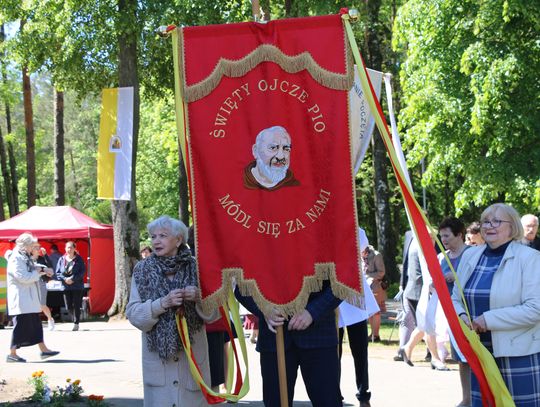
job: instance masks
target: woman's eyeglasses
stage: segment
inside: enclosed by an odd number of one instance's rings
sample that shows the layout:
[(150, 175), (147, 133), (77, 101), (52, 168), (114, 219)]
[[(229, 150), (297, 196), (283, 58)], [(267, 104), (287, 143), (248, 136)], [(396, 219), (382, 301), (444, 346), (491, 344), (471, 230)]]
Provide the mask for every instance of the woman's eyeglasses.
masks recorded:
[(498, 228), (501, 224), (502, 223), (512, 223), (511, 221), (507, 221), (498, 219), (492, 219), (491, 221), (487, 220), (482, 221), (481, 226), (483, 228)]

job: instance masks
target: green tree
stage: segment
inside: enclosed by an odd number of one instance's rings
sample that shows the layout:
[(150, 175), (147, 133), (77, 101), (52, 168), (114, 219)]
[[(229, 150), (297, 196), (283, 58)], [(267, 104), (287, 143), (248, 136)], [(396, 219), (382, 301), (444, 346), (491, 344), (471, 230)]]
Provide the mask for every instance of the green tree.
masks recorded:
[(463, 1), (457, 4), (448, 0), (409, 0), (400, 10), (396, 25), (395, 47), (406, 54), (406, 60), (402, 67), (401, 80), (403, 91), (401, 125), (411, 152), (408, 158), (413, 165), (419, 163), (422, 157), (426, 157), (428, 164), (423, 180), (424, 185), (440, 196), (440, 191), (446, 189), (451, 195), (442, 199), (451, 199), (457, 213), (473, 216), (478, 214), (478, 209), (494, 201), (505, 201), (516, 206), (518, 210), (539, 210), (538, 195), (540, 164), (540, 150), (534, 147), (540, 142), (540, 104), (533, 102), (540, 100), (540, 84), (537, 78), (540, 67), (540, 44), (538, 37), (540, 22), (540, 10), (537, 3), (517, 0), (496, 0), (487, 2)]
[(137, 162), (138, 162), (137, 192), (138, 212), (141, 226), (162, 215), (177, 216), (179, 204), (178, 185), (178, 173), (179, 161), (177, 135), (174, 111), (174, 100), (172, 95), (169, 91), (166, 96), (154, 100), (150, 103), (146, 103), (141, 106), (141, 128)]

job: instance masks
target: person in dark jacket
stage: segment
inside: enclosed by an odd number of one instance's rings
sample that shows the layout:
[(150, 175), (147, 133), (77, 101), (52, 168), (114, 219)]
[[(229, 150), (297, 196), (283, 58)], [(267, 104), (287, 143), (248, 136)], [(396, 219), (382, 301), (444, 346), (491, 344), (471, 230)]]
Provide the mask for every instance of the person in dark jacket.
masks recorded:
[(64, 300), (67, 308), (74, 321), (73, 331), (79, 331), (79, 326), (84, 286), (83, 279), (86, 269), (83, 259), (76, 251), (76, 244), (72, 241), (68, 241), (65, 246), (66, 253), (58, 260), (56, 271), (56, 279), (62, 281), (64, 288)]
[(288, 320), (277, 311), (265, 316), (257, 306), (252, 297), (242, 296), (237, 287), (235, 294), (238, 300), (253, 314), (259, 317), (259, 334), (256, 349), (260, 354), (261, 372), (263, 383), (263, 399), (265, 407), (281, 407), (278, 372), (276, 353), (276, 339), (275, 330), (277, 326), (283, 325), (286, 369), (289, 406), (293, 406), (294, 390), (299, 366), (300, 367), (308, 395), (314, 407), (341, 407), (342, 403), (339, 385), (339, 361), (337, 349), (338, 339), (334, 311), (341, 301), (333, 295), (328, 281), (324, 281), (321, 291), (312, 293), (304, 310), (294, 315)]

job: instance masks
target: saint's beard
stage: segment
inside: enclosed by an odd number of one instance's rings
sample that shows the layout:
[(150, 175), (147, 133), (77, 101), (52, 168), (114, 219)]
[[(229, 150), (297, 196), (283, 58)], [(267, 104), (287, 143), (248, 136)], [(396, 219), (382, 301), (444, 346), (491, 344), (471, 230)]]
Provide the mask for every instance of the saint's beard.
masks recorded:
[(257, 156), (256, 162), (256, 166), (259, 172), (268, 179), (271, 180), (272, 186), (276, 185), (284, 179), (286, 175), (288, 169), (288, 165), (281, 167), (273, 167), (265, 163)]

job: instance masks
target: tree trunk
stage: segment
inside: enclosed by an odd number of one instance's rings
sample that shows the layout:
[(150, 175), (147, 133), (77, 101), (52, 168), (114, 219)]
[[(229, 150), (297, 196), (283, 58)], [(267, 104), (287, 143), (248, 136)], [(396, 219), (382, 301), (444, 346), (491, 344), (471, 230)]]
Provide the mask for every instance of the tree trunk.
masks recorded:
[(291, 12), (292, 12), (292, 8), (293, 0), (285, 0), (284, 4), (285, 12), (285, 17), (287, 18), (292, 17)]
[(75, 206), (76, 208), (81, 209), (82, 207), (81, 202), (81, 198), (76, 169), (73, 156), (73, 150), (69, 149), (70, 162), (71, 166), (71, 171), (72, 177), (74, 184)]
[(179, 146), (179, 216), (181, 221), (188, 225), (189, 225), (190, 216), (189, 211), (189, 201), (187, 175), (181, 151)]
[(131, 201), (112, 201), (112, 214), (114, 230), (115, 252), (115, 266), (116, 278), (114, 302), (108, 312), (109, 316), (117, 315), (121, 317), (125, 317), (125, 312), (129, 297), (132, 269), (139, 257), (139, 238), (138, 219), (136, 201), (136, 156), (138, 141), (140, 110), (140, 102), (139, 83), (137, 67), (137, 44), (138, 32), (135, 27), (137, 27), (137, 0), (118, 0), (119, 32), (119, 87), (134, 87), (133, 140), (131, 190)]
[(65, 174), (64, 151), (64, 93), (55, 88), (54, 93), (54, 110), (55, 114), (54, 127), (55, 138), (54, 143), (54, 157), (55, 167), (54, 174), (55, 196), (55, 205), (60, 206), (65, 205)]
[[(376, 217), (378, 250), (382, 253), (388, 277), (391, 281), (396, 281), (399, 274), (396, 263), (395, 257), (397, 252), (396, 239), (393, 233), (391, 217), (387, 171), (389, 164), (387, 157), (386, 148), (378, 130), (376, 128), (372, 141), (374, 177), (375, 213)], [(376, 70), (382, 71), (382, 55), (381, 46), (377, 30), (377, 26), (379, 26), (379, 13), (381, 4), (381, 0), (365, 0), (368, 16), (368, 21), (365, 34), (366, 38), (368, 58), (368, 66)]]
[[(11, 181), (7, 169), (7, 161), (4, 141), (0, 126), (0, 162), (2, 175), (4, 180), (4, 184), (10, 216), (13, 216), (13, 211), (12, 198), (10, 184)], [(7, 85), (7, 79), (5, 57), (5, 52), (1, 52), (0, 57), (1, 64), (0, 68), (2, 75), (2, 79), (5, 86)], [(11, 131), (10, 114), (9, 104), (7, 98), (4, 100), (6, 112), (7, 129), (8, 135)], [(0, 24), (0, 44), (4, 43), (5, 35), (4, 25)], [(2, 201), (2, 220), (5, 219), (3, 204)]]
[[(4, 188), (6, 192), (7, 202), (8, 200), (8, 206), (10, 214), (11, 214), (12, 203), (10, 202), (11, 190), (11, 181), (8, 170), (7, 165), (7, 159), (4, 140), (1, 127), (0, 128), (0, 167), (2, 175), (4, 182)], [(3, 198), (0, 193), (0, 198), (1, 202), (0, 207), (0, 219), (5, 221), (4, 206)]]
[(264, 14), (263, 18), (261, 19), (264, 21), (270, 21), (271, 19), (271, 0), (261, 0), (259, 1), (261, 9)]
[[(6, 168), (2, 167), (2, 172), (4, 179), (9, 211), (10, 217), (15, 216), (18, 212), (18, 191), (15, 195), (14, 190), (17, 191), (17, 186), (12, 184), (18, 179), (10, 176), (11, 174), (7, 171), (7, 162), (5, 149), (5, 145), (3, 142), (1, 146), (2, 162), (2, 166), (5, 166)], [(10, 106), (7, 98), (4, 99), (5, 109), (5, 113), (7, 133), (9, 135), (12, 131)], [(7, 90), (8, 77), (7, 77), (5, 51), (0, 56), (2, 81)], [(0, 24), (0, 43), (3, 43), (5, 39), (5, 35), (4, 24)], [(10, 145), (12, 150), (11, 143), (8, 142), (8, 148)]]
[(25, 65), (22, 70), (23, 93), (24, 107), (24, 116), (26, 139), (26, 144), (27, 194), (27, 207), (29, 208), (36, 204), (36, 181), (35, 158), (34, 128), (33, 123), (32, 95), (30, 79), (28, 75), (27, 67)]
[(4, 186), (6, 193), (7, 200), (10, 217), (14, 216), (16, 215), (12, 185), (12, 181), (8, 167), (8, 163), (5, 144), (3, 136), (0, 128), (0, 166), (2, 175), (4, 182)]
[(9, 163), (11, 180), (11, 184), (14, 206), (14, 214), (13, 216), (19, 213), (19, 199), (18, 182), (18, 178), (16, 168), (16, 161), (13, 146), (11, 142), (7, 142), (8, 148)]

